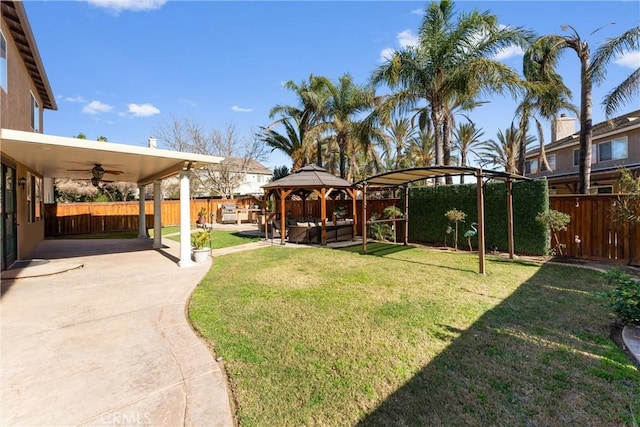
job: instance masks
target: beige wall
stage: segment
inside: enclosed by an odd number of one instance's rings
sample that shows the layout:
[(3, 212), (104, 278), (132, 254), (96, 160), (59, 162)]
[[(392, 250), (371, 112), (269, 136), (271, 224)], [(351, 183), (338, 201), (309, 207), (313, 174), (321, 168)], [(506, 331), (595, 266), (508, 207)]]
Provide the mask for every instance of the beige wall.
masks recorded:
[(25, 66), (4, 20), (0, 20), (2, 33), (7, 41), (7, 65), (8, 71), (7, 82), (8, 90), (6, 92), (0, 88), (0, 107), (1, 111), (0, 120), (0, 127), (4, 128), (28, 131), (32, 131), (31, 122), (31, 94), (34, 95), (40, 107), (39, 111), (40, 119), (40, 132), (42, 132), (43, 104)]
[[(0, 28), (7, 42), (7, 91), (0, 89), (0, 127), (26, 131), (33, 131), (31, 124), (31, 93), (39, 103), (40, 132), (43, 132), (43, 103), (35, 87), (12, 38), (4, 19), (0, 19)], [(8, 159), (10, 164), (16, 167), (17, 236), (17, 259), (24, 259), (44, 238), (44, 220), (32, 223), (27, 223), (27, 191), (17, 185), (17, 180), (21, 177), (27, 177), (28, 169), (23, 165)]]

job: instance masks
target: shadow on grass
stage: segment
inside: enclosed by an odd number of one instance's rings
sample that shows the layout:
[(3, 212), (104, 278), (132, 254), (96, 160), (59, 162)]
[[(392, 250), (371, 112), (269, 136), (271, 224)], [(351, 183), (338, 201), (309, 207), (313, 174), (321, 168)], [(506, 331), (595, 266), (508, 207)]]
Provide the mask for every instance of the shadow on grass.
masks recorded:
[[(451, 325), (439, 325), (451, 338), (450, 344), (401, 387), (382, 401), (377, 408), (360, 419), (358, 426), (400, 425), (405, 426), (488, 425), (628, 425), (631, 420), (631, 412), (640, 413), (640, 375), (634, 365), (609, 337), (611, 325), (607, 310), (595, 294), (604, 284), (593, 271), (544, 264), (538, 272), (498, 305), (485, 313), (465, 331)], [(554, 281), (562, 281), (562, 287), (546, 286)]]
[(443, 269), (447, 269), (465, 272), (472, 272), (476, 270), (464, 269), (437, 264), (424, 261), (418, 261), (392, 257), (391, 255), (416, 248), (415, 246), (409, 245), (376, 242), (368, 245), (367, 248), (367, 253), (363, 253), (361, 245), (341, 248), (336, 248), (336, 250), (344, 251), (352, 253), (357, 253), (364, 256), (370, 256), (383, 257), (388, 260), (397, 261), (402, 263), (423, 265)]

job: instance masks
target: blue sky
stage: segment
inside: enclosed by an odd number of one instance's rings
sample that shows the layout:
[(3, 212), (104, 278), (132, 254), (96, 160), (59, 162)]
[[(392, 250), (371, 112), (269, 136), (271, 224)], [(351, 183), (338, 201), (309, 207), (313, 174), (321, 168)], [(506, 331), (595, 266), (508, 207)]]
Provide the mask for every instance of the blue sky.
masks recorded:
[[(427, 2), (401, 1), (306, 2), (238, 1), (91, 0), (87, 1), (26, 1), (25, 6), (59, 109), (45, 112), (44, 133), (71, 137), (83, 131), (90, 140), (102, 135), (112, 142), (146, 146), (147, 139), (172, 118), (189, 118), (208, 128), (222, 129), (232, 122), (245, 136), (270, 122), (268, 111), (277, 104), (296, 104), (295, 94), (283, 88), (282, 82), (307, 80), (310, 74), (323, 75), (335, 80), (348, 71), (356, 82), (364, 85), (387, 51), (413, 43)], [(594, 50), (604, 39), (615, 36), (639, 24), (640, 1), (509, 1), (497, 2), (463, 1), (455, 4), (459, 11), (487, 10), (498, 16), (502, 24), (525, 27), (539, 34), (562, 34), (561, 25), (571, 24)], [(508, 96), (495, 96), (484, 100), (492, 101), (469, 114), (474, 122), (483, 129), (485, 138), (495, 138), (497, 131), (510, 125), (516, 103)], [(605, 119), (600, 103), (604, 95), (640, 65), (640, 53), (635, 51), (609, 66), (607, 83), (594, 89), (594, 123)], [(566, 51), (559, 71), (574, 94), (574, 104), (579, 105), (579, 63), (574, 52)], [(521, 71), (522, 52), (504, 52), (502, 61)], [(290, 159), (274, 151), (263, 163), (268, 166), (290, 165)], [(620, 114), (640, 107), (638, 100), (621, 110)], [(592, 30), (606, 26), (591, 36)]]

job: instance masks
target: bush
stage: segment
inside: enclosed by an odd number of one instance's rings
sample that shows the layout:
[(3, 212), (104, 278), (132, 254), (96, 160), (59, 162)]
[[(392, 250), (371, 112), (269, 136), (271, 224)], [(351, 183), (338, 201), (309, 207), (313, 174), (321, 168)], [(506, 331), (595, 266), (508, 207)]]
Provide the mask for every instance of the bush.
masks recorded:
[[(409, 240), (433, 244), (444, 244), (448, 235), (447, 230), (448, 220), (444, 213), (455, 208), (466, 213), (471, 220), (477, 221), (477, 193), (475, 184), (445, 185), (427, 187), (411, 187), (409, 195)], [(513, 203), (515, 251), (520, 254), (542, 255), (546, 253), (548, 234), (548, 230), (535, 220), (536, 213), (549, 210), (547, 180), (538, 180), (513, 183)], [(485, 184), (485, 241), (487, 249), (508, 250), (506, 186), (503, 182)], [(458, 245), (467, 243), (466, 238), (459, 236)], [(472, 243), (477, 246), (477, 236), (473, 236)]]
[(614, 286), (614, 290), (601, 294), (608, 299), (608, 305), (613, 312), (622, 324), (627, 325), (640, 326), (640, 282), (625, 273), (618, 268), (614, 268), (608, 272), (605, 277), (609, 285)]

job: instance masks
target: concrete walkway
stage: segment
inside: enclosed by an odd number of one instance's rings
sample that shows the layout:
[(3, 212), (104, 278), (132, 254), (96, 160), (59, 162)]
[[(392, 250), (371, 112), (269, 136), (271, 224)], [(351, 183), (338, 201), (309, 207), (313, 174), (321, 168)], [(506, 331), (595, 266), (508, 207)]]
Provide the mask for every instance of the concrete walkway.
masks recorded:
[(192, 291), (210, 267), (210, 262), (183, 269), (176, 265), (179, 248), (177, 244), (165, 238), (166, 250), (151, 250), (152, 241), (147, 239), (125, 240), (54, 240), (42, 242), (30, 257), (62, 261), (73, 266), (81, 266), (59, 274), (30, 278), (2, 280), (1, 317), (1, 425), (57, 426), (82, 425), (225, 426), (233, 425), (226, 379), (211, 350), (192, 330), (185, 316), (186, 304)]

